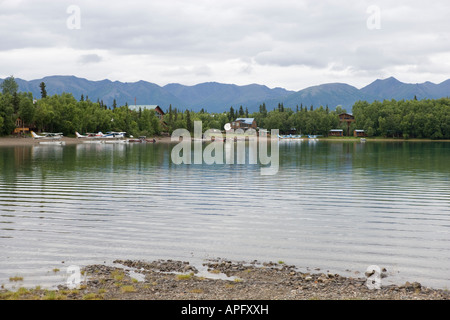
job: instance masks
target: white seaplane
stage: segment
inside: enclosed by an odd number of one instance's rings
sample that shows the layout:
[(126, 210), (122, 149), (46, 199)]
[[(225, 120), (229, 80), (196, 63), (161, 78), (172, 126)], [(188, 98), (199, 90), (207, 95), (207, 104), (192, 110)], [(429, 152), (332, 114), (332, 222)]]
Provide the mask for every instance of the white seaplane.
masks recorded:
[(37, 134), (33, 131), (31, 131), (32, 137), (35, 139), (53, 140), (59, 140), (62, 138), (63, 134), (61, 133), (43, 133), (43, 135), (39, 135)]
[(80, 133), (76, 132), (75, 133), (77, 138), (98, 139), (118, 139), (125, 138), (125, 136), (126, 132), (109, 132), (105, 134), (101, 133), (103, 132), (93, 133), (88, 133), (85, 135), (81, 135)]
[(83, 138), (90, 139), (103, 138), (104, 136), (105, 135), (101, 132), (95, 133), (87, 133), (84, 135), (80, 134), (79, 132), (75, 132), (77, 138)]
[(278, 135), (278, 138), (281, 140), (303, 140), (302, 135), (294, 135), (290, 134), (288, 135)]
[(104, 135), (100, 138), (109, 139), (121, 139), (125, 138), (125, 136), (126, 132), (106, 132), (108, 133)]

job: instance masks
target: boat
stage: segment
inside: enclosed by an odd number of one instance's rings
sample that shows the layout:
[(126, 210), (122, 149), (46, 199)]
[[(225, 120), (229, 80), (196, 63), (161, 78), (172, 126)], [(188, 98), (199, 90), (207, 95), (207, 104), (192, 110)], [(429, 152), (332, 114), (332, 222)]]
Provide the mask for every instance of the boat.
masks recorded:
[(362, 142), (366, 142), (366, 139), (365, 138), (361, 138), (360, 141)]

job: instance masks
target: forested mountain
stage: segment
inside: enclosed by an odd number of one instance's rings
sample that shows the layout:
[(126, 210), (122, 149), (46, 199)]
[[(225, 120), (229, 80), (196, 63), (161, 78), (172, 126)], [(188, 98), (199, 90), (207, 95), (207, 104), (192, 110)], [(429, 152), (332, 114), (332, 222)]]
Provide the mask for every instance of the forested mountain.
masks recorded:
[(361, 89), (342, 83), (331, 83), (314, 86), (295, 92), (280, 88), (269, 88), (263, 85), (253, 84), (242, 86), (213, 82), (203, 83), (192, 86), (188, 86), (175, 83), (162, 86), (149, 82), (143, 81), (128, 83), (107, 80), (93, 81), (72, 76), (50, 76), (45, 78), (28, 81), (16, 78), (20, 92), (31, 92), (36, 99), (40, 97), (40, 83), (44, 82), (49, 95), (65, 93), (71, 93), (76, 99), (80, 99), (81, 95), (95, 102), (98, 101), (111, 108), (115, 99), (117, 106), (128, 104), (132, 105), (136, 104), (141, 105), (159, 105), (166, 111), (170, 105), (181, 110), (189, 109), (195, 111), (206, 110), (210, 112), (224, 112), (232, 106), (236, 109), (242, 106), (252, 112), (257, 111), (260, 104), (265, 103), (269, 111), (276, 108), (279, 103), (283, 103), (284, 107), (295, 109), (298, 104), (309, 108), (312, 104), (315, 108), (322, 106), (333, 110), (339, 105), (349, 111), (352, 109), (353, 104), (360, 100), (369, 102), (395, 99), (399, 100), (420, 99), (437, 99), (450, 96), (450, 79), (439, 84), (428, 82), (417, 84), (409, 84), (401, 82), (392, 77), (384, 80), (377, 80)]

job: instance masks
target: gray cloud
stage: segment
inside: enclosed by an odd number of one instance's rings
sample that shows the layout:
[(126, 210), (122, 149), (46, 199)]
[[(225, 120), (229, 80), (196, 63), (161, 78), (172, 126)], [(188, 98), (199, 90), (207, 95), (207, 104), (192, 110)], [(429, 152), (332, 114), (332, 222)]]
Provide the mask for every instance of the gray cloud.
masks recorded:
[[(199, 0), (186, 2), (181, 0), (123, 1), (76, 1), (80, 9), (81, 29), (73, 31), (66, 26), (70, 14), (65, 11), (73, 1), (21, 0), (5, 0), (0, 3), (0, 54), (6, 55), (11, 50), (29, 50), (30, 61), (35, 50), (52, 49), (55, 55), (63, 48), (73, 50), (72, 60), (79, 64), (91, 64), (101, 62), (107, 67), (120, 68), (113, 71), (105, 69), (105, 74), (97, 76), (101, 79), (111, 73), (123, 75), (134, 64), (145, 63), (144, 71), (166, 82), (178, 82), (177, 76), (190, 75), (201, 80), (208, 78), (215, 81), (232, 76), (231, 72), (252, 82), (264, 83), (268, 80), (260, 78), (264, 70), (271, 70), (266, 79), (293, 79), (299, 67), (304, 72), (332, 78), (337, 75), (350, 77), (362, 75), (376, 76), (402, 69), (408, 69), (419, 77), (424, 73), (445, 77), (438, 65), (450, 51), (450, 23), (447, 17), (450, 7), (446, 0), (438, 0), (428, 3), (417, 1), (356, 1), (338, 2), (330, 0), (321, 1), (259, 0), (241, 1), (233, 0), (213, 1)], [(381, 30), (369, 30), (366, 25), (369, 15), (366, 11), (370, 5), (380, 6)], [(44, 77), (51, 68), (45, 65), (38, 71), (35, 63), (33, 68)], [(240, 66), (227, 68), (228, 61), (241, 61)], [(8, 66), (0, 61), (0, 70)], [(78, 70), (73, 64), (73, 75)], [(99, 66), (94, 72), (102, 72)], [(65, 66), (65, 70), (70, 70), (70, 66)]]
[(84, 64), (97, 63), (101, 61), (102, 61), (102, 57), (96, 54), (87, 54), (80, 56), (78, 60), (79, 63)]

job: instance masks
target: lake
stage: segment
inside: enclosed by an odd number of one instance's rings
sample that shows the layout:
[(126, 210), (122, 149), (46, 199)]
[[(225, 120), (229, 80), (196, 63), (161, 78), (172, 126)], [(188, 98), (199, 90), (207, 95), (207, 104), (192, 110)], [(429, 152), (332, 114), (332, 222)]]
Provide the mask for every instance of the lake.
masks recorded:
[[(199, 267), (206, 259), (221, 258), (240, 261), (283, 262), (298, 267), (300, 271), (323, 272), (327, 271), (344, 275), (363, 276), (368, 266), (377, 265), (387, 269), (388, 278), (382, 278), (382, 284), (402, 284), (406, 281), (419, 281), (422, 285), (438, 288), (450, 288), (450, 142), (348, 142), (320, 141), (279, 141), (279, 169), (276, 175), (260, 175), (261, 164), (174, 164), (171, 160), (171, 151), (175, 144), (168, 143), (144, 144), (83, 144), (60, 146), (30, 146), (0, 147), (0, 283), (6, 287), (33, 286), (53, 287), (64, 282), (66, 268), (71, 265), (83, 266), (98, 263), (110, 264), (116, 259), (130, 259), (150, 261), (161, 259), (183, 260)], [(22, 282), (10, 282), (9, 277), (22, 276)]]

